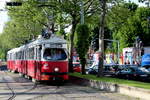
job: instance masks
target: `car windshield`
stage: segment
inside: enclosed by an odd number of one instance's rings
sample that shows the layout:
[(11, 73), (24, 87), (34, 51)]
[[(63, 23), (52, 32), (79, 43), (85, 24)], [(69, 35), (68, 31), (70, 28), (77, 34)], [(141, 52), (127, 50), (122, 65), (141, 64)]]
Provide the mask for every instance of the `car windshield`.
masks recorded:
[(64, 50), (63, 49), (53, 48), (46, 48), (43, 55), (43, 58), (47, 60), (64, 60), (68, 57), (67, 56)]
[(77, 67), (81, 65), (79, 64), (73, 64), (73, 67)]

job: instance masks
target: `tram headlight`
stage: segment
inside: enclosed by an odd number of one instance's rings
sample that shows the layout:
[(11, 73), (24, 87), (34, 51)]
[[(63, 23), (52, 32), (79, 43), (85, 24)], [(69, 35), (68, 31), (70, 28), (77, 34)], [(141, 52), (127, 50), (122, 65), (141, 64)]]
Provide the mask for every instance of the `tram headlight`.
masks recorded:
[(56, 67), (55, 69), (54, 67), (54, 71), (57, 72), (59, 71), (59, 68)]

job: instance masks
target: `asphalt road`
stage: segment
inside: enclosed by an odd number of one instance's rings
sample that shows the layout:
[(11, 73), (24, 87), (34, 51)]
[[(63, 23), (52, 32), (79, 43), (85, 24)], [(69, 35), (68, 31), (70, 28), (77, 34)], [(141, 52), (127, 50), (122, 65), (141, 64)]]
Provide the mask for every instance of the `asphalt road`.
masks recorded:
[(7, 72), (6, 66), (2, 66), (1, 68), (0, 66), (0, 100), (139, 100), (141, 99), (131, 97), (124, 95), (116, 93), (110, 93), (103, 91), (102, 91), (95, 89), (89, 87), (76, 85), (70, 82), (68, 82), (60, 86), (58, 86), (54, 84), (49, 83), (45, 83), (35, 84), (29, 80), (19, 76), (18, 74)]

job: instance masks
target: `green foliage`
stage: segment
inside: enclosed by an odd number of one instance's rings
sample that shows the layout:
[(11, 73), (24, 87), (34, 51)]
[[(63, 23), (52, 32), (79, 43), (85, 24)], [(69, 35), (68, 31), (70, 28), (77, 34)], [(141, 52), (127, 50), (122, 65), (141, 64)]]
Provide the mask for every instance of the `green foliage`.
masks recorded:
[(138, 28), (139, 33), (138, 34), (138, 35), (141, 39), (144, 44), (144, 46), (149, 46), (150, 44), (149, 40), (150, 36), (150, 22), (149, 18), (150, 14), (150, 8), (146, 8), (142, 7), (143, 8), (138, 8), (136, 12), (135, 17), (136, 17), (138, 22), (139, 22), (140, 29)]
[(130, 3), (125, 3), (123, 6), (131, 11), (135, 12), (138, 6), (137, 4), (133, 3), (128, 2)]
[(115, 5), (117, 6), (113, 6), (111, 10), (108, 12), (107, 19), (107, 24), (112, 31), (114, 32), (119, 30), (122, 26), (123, 25), (125, 24), (127, 19), (131, 16), (132, 16), (132, 14), (128, 8), (124, 7), (124, 5)]
[[(107, 21), (109, 28), (110, 30), (111, 28), (113, 35), (113, 39), (115, 40), (119, 40), (120, 44), (120, 50), (121, 52), (122, 48), (128, 47), (132, 47), (136, 37), (139, 36), (143, 42), (145, 46), (146, 46), (150, 45), (149, 41), (148, 43), (148, 38), (150, 38), (150, 34), (148, 28), (148, 23), (147, 19), (149, 15), (150, 17), (150, 9), (145, 7), (140, 8), (136, 8), (137, 6), (137, 5), (130, 3), (124, 3), (126, 4), (114, 6), (110, 11), (108, 14), (107, 19), (108, 19)], [(117, 51), (117, 46), (115, 42), (114, 44), (113, 44), (116, 49), (115, 51)]]
[(79, 55), (80, 59), (85, 58), (87, 52), (89, 48), (89, 34), (90, 34), (88, 26), (84, 24), (85, 25), (78, 25), (77, 32), (77, 51)]
[(81, 66), (82, 64), (82, 74), (85, 74), (85, 69), (86, 59), (86, 55), (89, 48), (89, 43), (90, 45), (89, 40), (89, 36), (90, 32), (89, 34), (89, 29), (87, 25), (83, 24), (84, 25), (78, 25), (77, 30), (77, 48), (76, 48), (79, 55)]
[(90, 34), (88, 26), (85, 24), (80, 24), (79, 26), (78, 24), (77, 31), (77, 41), (76, 45), (77, 43), (77, 48), (76, 48), (79, 55), (81, 66), (82, 64), (82, 74), (85, 74), (85, 69), (86, 59), (86, 55), (88, 51), (89, 47), (89, 38)]
[(144, 45), (145, 46), (149, 46), (150, 44), (149, 40), (148, 39), (150, 38), (150, 34), (148, 31), (147, 33), (148, 23), (147, 19), (149, 15), (150, 17), (150, 10), (147, 8), (138, 8), (135, 13), (136, 14), (132, 16), (127, 19), (127, 21), (126, 25), (122, 26), (119, 30), (116, 36), (114, 37), (118, 37), (120, 41), (120, 44), (121, 48), (128, 47), (129, 47), (133, 46), (133, 42), (134, 43), (137, 36), (139, 36), (142, 41)]

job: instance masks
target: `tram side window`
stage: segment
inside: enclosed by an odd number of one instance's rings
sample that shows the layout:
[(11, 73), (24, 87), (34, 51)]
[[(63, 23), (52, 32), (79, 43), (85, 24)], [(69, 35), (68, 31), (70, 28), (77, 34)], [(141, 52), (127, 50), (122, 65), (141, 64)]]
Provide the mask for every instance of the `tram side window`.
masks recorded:
[(16, 52), (15, 54), (15, 58), (17, 61), (18, 57), (18, 52)]
[(15, 53), (12, 53), (11, 55), (11, 59), (14, 60), (15, 60)]
[(40, 51), (37, 47), (35, 53), (35, 58), (36, 60), (40, 60), (40, 54), (41, 56)]
[(41, 50), (40, 47), (37, 53), (38, 53), (38, 60), (42, 59), (41, 58)]
[(21, 51), (19, 52), (18, 53), (18, 59), (21, 59), (21, 55), (22, 55)]
[(25, 58), (27, 61), (28, 57), (28, 48), (25, 52)]
[(10, 53), (10, 60), (13, 60), (12, 55), (12, 53)]
[(10, 58), (8, 59), (13, 60), (12, 57), (12, 53), (10, 53)]
[(34, 59), (34, 48), (29, 48), (29, 59)]
[(29, 53), (28, 51), (29, 56), (28, 54), (30, 60), (31, 58), (31, 48), (29, 48)]
[(21, 51), (23, 52), (22, 59), (25, 60), (25, 51)]
[(36, 51), (36, 57), (37, 55), (36, 59), (38, 60), (41, 60), (41, 55), (42, 45), (38, 45)]
[(20, 51), (19, 56), (20, 58), (18, 59), (22, 59), (22, 51)]
[(24, 60), (26, 60), (26, 51), (24, 51)]
[(27, 49), (26, 54), (26, 59), (29, 59), (29, 49)]

